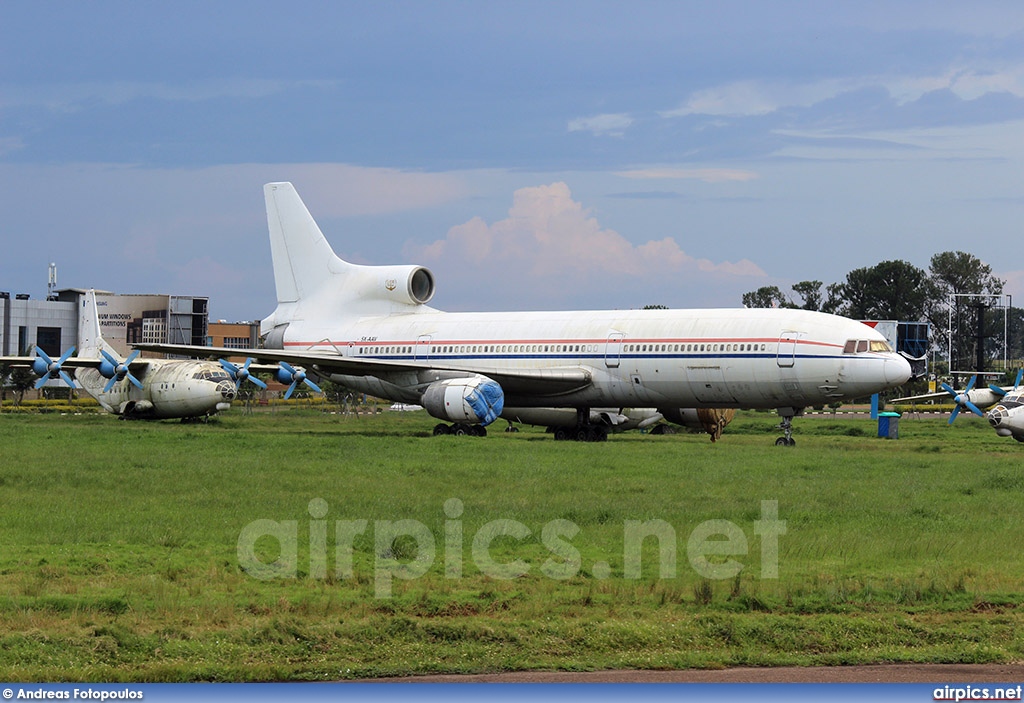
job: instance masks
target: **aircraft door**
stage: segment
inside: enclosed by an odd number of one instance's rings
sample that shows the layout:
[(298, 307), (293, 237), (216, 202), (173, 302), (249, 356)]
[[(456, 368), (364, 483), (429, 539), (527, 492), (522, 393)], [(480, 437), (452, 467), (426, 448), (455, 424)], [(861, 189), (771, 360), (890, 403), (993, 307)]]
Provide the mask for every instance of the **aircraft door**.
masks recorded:
[(780, 335), (777, 352), (777, 363), (780, 368), (791, 368), (795, 365), (796, 347), (802, 333), (794, 331), (786, 331)]
[(432, 340), (432, 335), (420, 335), (417, 339), (417, 343), (414, 348), (414, 361), (424, 361), (429, 360)]
[(606, 368), (618, 368), (620, 364), (623, 340), (625, 336), (624, 333), (614, 332), (609, 334), (606, 344), (605, 356)]

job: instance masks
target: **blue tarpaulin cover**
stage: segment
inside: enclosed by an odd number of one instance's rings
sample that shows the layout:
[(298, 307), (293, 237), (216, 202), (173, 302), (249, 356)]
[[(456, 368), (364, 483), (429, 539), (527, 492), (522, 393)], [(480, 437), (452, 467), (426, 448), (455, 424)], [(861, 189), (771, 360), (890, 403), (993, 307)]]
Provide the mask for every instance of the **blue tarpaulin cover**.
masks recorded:
[(467, 397), (467, 401), (479, 419), (481, 425), (486, 426), (497, 420), (503, 408), (504, 398), (503, 390), (497, 382), (488, 380), (475, 388)]

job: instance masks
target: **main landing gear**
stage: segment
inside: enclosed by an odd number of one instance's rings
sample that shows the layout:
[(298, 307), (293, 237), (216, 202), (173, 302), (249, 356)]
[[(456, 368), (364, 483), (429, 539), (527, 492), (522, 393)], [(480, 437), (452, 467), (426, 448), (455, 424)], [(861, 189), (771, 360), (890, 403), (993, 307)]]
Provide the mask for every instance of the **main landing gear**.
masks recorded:
[(784, 436), (779, 438), (775, 441), (776, 446), (795, 446), (796, 443), (792, 436), (792, 418), (797, 415), (802, 414), (802, 409), (798, 409), (790, 407), (778, 408), (777, 412), (782, 419), (781, 423), (777, 427), (784, 431)]
[(602, 442), (607, 440), (608, 434), (607, 428), (603, 425), (589, 422), (590, 412), (589, 408), (577, 409), (577, 424), (573, 426), (562, 426), (550, 428), (554, 435), (555, 440), (559, 441), (572, 440), (584, 442)]
[(482, 437), (486, 436), (487, 432), (485, 427), (479, 424), (457, 423), (450, 425), (444, 423), (440, 423), (433, 428), (433, 436), (445, 435), (466, 436), (473, 436)]

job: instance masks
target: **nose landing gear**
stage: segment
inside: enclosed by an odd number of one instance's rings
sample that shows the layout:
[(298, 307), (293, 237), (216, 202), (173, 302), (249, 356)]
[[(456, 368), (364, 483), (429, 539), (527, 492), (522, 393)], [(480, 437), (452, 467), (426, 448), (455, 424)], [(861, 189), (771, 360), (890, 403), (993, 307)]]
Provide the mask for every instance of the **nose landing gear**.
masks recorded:
[(784, 431), (784, 436), (778, 438), (775, 442), (776, 446), (795, 446), (796, 443), (792, 436), (792, 418), (798, 415), (802, 414), (802, 409), (788, 407), (777, 408), (777, 413), (783, 419), (777, 427)]

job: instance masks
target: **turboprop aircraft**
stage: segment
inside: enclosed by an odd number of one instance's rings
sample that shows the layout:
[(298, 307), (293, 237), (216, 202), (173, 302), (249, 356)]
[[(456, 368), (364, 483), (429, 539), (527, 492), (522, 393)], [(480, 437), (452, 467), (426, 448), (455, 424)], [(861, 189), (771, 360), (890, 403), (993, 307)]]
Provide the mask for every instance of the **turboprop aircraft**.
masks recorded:
[(36, 357), (4, 357), (3, 362), (13, 365), (30, 366), (39, 377), (36, 389), (51, 379), (62, 379), (68, 386), (75, 387), (72, 379), (65, 369), (73, 370), (74, 377), (88, 394), (95, 398), (106, 411), (126, 419), (201, 418), (228, 409), (237, 393), (237, 386), (247, 378), (258, 385), (265, 387), (263, 382), (249, 374), (250, 365), (248, 361), (241, 367), (226, 361), (215, 362), (191, 359), (138, 359), (139, 349), (124, 360), (118, 359), (116, 351), (101, 337), (95, 292), (90, 289), (82, 299), (79, 336), (79, 356), (73, 356), (74, 346), (55, 360), (40, 349), (36, 348)]
[[(576, 420), (568, 427), (577, 440), (603, 439), (604, 433), (590, 421), (590, 408), (651, 407), (668, 416), (682, 408), (774, 408), (782, 418), (780, 444), (793, 445), (791, 420), (806, 406), (862, 397), (904, 384), (912, 375), (909, 361), (894, 351), (880, 333), (859, 322), (825, 313), (784, 309), (734, 309), (444, 313), (427, 305), (435, 293), (435, 275), (418, 265), (372, 266), (350, 264), (336, 255), (291, 183), (268, 183), (264, 188), (278, 304), (274, 312), (261, 322), (264, 349), (245, 352), (260, 361), (299, 363), (350, 388), (396, 402), (421, 404), (432, 416), (461, 428), (481, 430), (502, 415), (504, 406), (573, 408)], [(144, 344), (141, 348), (177, 354), (207, 355), (229, 351), (182, 345)]]
[[(999, 436), (1010, 436), (1020, 442), (1024, 442), (1024, 392), (1021, 386), (1024, 369), (1020, 369), (1012, 387), (990, 384), (984, 388), (974, 388), (978, 377), (973, 375), (964, 390), (958, 392), (946, 383), (939, 384), (943, 391), (896, 399), (891, 402), (895, 404), (902, 404), (932, 401), (952, 396), (955, 406), (947, 423), (952, 425), (961, 410), (966, 410), (987, 419)], [(981, 408), (991, 408), (986, 412)]]

